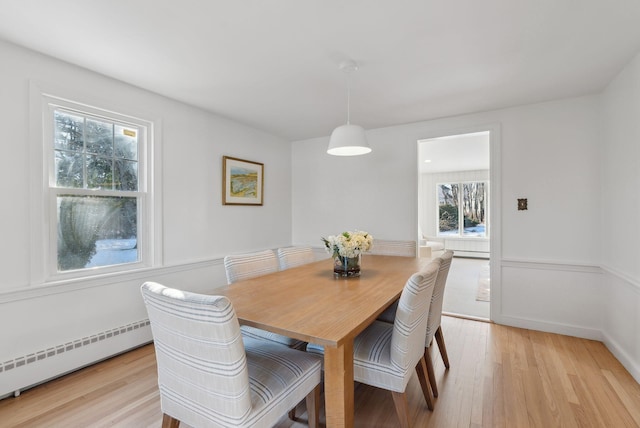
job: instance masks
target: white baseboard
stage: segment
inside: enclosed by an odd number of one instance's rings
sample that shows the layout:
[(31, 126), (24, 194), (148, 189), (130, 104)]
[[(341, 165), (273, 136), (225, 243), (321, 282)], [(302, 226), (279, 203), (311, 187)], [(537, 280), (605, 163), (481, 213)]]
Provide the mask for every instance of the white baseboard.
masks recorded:
[(613, 340), (605, 333), (602, 341), (609, 350), (620, 362), (629, 372), (636, 381), (640, 384), (640, 364), (632, 359), (620, 344)]
[(492, 317), (492, 321), (498, 324), (521, 328), (546, 332), (570, 336), (599, 341), (603, 341), (603, 335), (602, 331), (597, 329), (558, 323), (508, 316), (501, 316), (497, 317)]
[(513, 317), (503, 316), (492, 320), (494, 323), (503, 325), (564, 335), (599, 341), (603, 343), (614, 356), (627, 370), (636, 381), (640, 384), (640, 364), (631, 357), (620, 344), (615, 341), (605, 332), (595, 329), (567, 325)]
[(476, 258), (483, 259), (490, 259), (490, 253), (485, 252), (467, 251), (451, 250), (454, 251), (454, 257)]

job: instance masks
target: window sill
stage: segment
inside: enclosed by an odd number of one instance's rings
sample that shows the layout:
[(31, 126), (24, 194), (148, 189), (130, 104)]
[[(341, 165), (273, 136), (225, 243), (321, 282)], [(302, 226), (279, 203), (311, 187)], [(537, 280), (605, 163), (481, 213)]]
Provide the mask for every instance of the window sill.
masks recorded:
[(138, 269), (96, 275), (62, 279), (57, 279), (54, 281), (47, 281), (40, 283), (34, 283), (0, 292), (0, 304), (9, 302), (30, 299), (50, 295), (71, 292), (84, 289), (131, 281), (140, 281), (140, 284), (150, 278), (151, 276), (156, 277), (173, 273), (207, 268), (218, 265), (222, 265), (224, 259), (220, 258), (190, 262), (171, 266), (142, 267)]

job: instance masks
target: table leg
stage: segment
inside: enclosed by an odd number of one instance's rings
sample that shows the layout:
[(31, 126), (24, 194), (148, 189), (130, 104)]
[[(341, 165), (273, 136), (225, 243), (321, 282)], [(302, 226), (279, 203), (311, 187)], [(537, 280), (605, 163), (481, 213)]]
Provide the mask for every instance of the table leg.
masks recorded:
[(324, 350), (325, 402), (326, 424), (327, 428), (339, 427), (352, 428), (354, 425), (354, 390), (353, 367), (353, 342), (349, 341), (341, 346), (335, 347), (326, 346)]

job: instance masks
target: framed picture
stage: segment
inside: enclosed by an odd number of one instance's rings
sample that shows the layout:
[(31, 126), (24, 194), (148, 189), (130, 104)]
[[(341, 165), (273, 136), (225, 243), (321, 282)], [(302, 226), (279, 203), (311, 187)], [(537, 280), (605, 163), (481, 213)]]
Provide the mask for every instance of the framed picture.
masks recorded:
[(263, 193), (264, 183), (263, 179), (264, 167), (263, 163), (254, 162), (226, 156), (223, 156), (223, 205), (263, 205)]

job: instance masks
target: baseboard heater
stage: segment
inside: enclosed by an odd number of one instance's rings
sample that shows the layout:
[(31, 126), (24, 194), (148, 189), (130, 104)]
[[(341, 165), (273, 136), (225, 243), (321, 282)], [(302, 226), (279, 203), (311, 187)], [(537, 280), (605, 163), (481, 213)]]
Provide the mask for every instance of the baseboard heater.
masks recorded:
[(24, 390), (108, 358), (151, 341), (150, 321), (146, 319), (115, 328), (22, 356), (0, 363), (0, 398), (5, 398), (11, 395), (17, 396)]
[(460, 238), (456, 239), (445, 239), (444, 245), (447, 250), (454, 250), (454, 255), (462, 257), (468, 257), (489, 258), (490, 251), (489, 246), (489, 240), (485, 239), (469, 239)]

